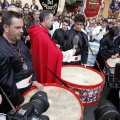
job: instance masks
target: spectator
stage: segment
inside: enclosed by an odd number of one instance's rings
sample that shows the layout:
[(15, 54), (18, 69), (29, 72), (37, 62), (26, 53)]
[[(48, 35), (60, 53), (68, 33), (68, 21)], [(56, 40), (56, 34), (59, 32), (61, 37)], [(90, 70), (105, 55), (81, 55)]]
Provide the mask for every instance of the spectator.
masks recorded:
[(38, 5), (37, 7), (36, 2), (37, 1), (33, 0), (32, 1), (31, 9), (34, 10), (39, 10)]
[(3, 4), (2, 9), (8, 9), (9, 5), (8, 0), (4, 0)]
[(22, 3), (21, 0), (16, 0), (16, 6), (18, 7), (22, 7)]
[(66, 20), (65, 19), (62, 23), (62, 28), (60, 28), (56, 29), (53, 35), (53, 39), (56, 44), (60, 45), (61, 51), (62, 49), (62, 48), (64, 45), (64, 35), (67, 30), (68, 30), (68, 26), (69, 22)]

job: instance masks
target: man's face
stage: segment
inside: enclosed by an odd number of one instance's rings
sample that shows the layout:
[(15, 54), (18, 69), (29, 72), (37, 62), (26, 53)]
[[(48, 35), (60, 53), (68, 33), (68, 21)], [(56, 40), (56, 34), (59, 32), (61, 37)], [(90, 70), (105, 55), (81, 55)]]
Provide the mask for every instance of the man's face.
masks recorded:
[(64, 22), (62, 24), (62, 30), (65, 31), (66, 31), (68, 27), (68, 23)]
[(46, 25), (47, 29), (50, 29), (53, 25), (53, 20), (54, 22), (53, 18), (53, 14), (50, 14), (48, 18), (46, 18)]
[(120, 28), (120, 22), (117, 22), (116, 26), (119, 28)]
[(108, 25), (107, 24), (106, 22), (102, 22), (102, 28), (104, 28)]
[[(11, 42), (12, 41), (15, 42), (21, 39), (21, 36), (23, 32), (23, 21), (20, 17), (20, 19), (16, 18), (12, 18), (11, 23), (11, 25), (9, 26), (6, 25), (6, 27), (4, 27), (4, 31), (6, 32), (7, 36)], [(19, 24), (18, 25), (18, 23), (19, 23)]]
[(34, 15), (33, 13), (33, 17), (35, 21), (39, 20), (39, 18), (40, 12), (38, 11), (36, 11)]
[(24, 11), (23, 11), (25, 15), (28, 15), (29, 11), (29, 8), (24, 8)]
[(35, 4), (35, 1), (33, 0), (32, 3)]
[(80, 31), (81, 31), (81, 30), (83, 27), (83, 23), (81, 22), (75, 22), (75, 25), (74, 23), (75, 30)]

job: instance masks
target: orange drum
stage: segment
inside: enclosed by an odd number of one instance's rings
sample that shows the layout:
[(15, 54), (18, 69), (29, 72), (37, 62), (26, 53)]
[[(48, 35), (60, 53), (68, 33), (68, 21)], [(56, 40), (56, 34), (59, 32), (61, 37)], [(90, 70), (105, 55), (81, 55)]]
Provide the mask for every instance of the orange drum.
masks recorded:
[(93, 104), (99, 100), (100, 94), (103, 89), (105, 81), (103, 76), (97, 71), (93, 69), (88, 67), (86, 68), (82, 67), (84, 66), (69, 65), (65, 65), (67, 66), (63, 66), (62, 70), (62, 74), (61, 78), (63, 79), (63, 83), (64, 82), (71, 87), (71, 89), (75, 90), (79, 95), (79, 96), (82, 101), (84, 106), (90, 105)]
[(120, 88), (120, 82), (116, 79), (114, 77), (116, 63), (120, 63), (120, 57), (119, 57), (115, 59), (113, 59), (109, 58), (106, 62), (106, 67), (104, 71), (104, 72), (106, 79), (106, 86), (110, 87), (111, 89), (111, 87), (114, 88)]
[[(72, 90), (71, 90), (64, 86), (56, 84), (45, 84), (44, 86), (44, 90), (47, 94), (48, 96), (48, 100), (50, 105), (47, 111), (44, 113), (43, 114), (48, 116), (50, 120), (82, 120), (83, 116), (83, 106), (81, 100), (80, 100), (78, 95)], [(35, 87), (33, 88), (26, 93), (25, 92), (24, 97), (30, 99), (31, 95), (32, 97), (33, 95), (34, 94), (39, 90)]]

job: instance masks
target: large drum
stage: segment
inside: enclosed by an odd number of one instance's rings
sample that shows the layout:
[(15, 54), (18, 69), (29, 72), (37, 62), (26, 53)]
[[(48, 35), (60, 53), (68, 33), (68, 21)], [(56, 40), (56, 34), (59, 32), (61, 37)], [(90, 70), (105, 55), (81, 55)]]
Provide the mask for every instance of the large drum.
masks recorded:
[(111, 89), (111, 87), (114, 88), (120, 88), (120, 82), (116, 79), (114, 78), (115, 68), (116, 63), (120, 63), (120, 57), (119, 57), (115, 59), (113, 59), (109, 58), (106, 62), (106, 67), (104, 71), (106, 80), (106, 86), (110, 87)]
[(91, 68), (85, 68), (82, 66), (68, 65), (70, 66), (63, 66), (62, 71), (62, 73), (61, 77), (65, 83), (71, 87), (71, 89), (75, 90), (79, 95), (79, 96), (82, 101), (84, 106), (93, 104), (99, 100), (100, 94), (103, 89), (105, 81), (103, 76), (97, 71)]
[[(79, 99), (79, 97), (74, 91), (67, 88), (67, 87), (55, 84), (45, 84), (44, 86), (44, 90), (47, 94), (48, 96), (48, 100), (50, 105), (47, 111), (44, 113), (43, 114), (48, 116), (50, 120), (82, 120), (83, 114), (83, 108), (82, 103)], [(35, 87), (33, 88), (26, 93), (25, 92), (24, 97), (28, 99), (29, 100), (33, 94), (34, 94), (39, 90)]]

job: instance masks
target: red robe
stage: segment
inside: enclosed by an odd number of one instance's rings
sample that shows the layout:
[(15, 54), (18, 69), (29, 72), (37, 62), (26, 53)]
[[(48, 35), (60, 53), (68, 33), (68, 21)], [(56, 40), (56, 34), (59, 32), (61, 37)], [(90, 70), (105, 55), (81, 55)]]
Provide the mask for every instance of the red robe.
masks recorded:
[(28, 32), (31, 39), (31, 44), (32, 56), (33, 64), (36, 74), (36, 75), (38, 82), (43, 83), (60, 83), (60, 81), (39, 61), (41, 61), (52, 71), (60, 78), (61, 78), (61, 73), (62, 63), (63, 55), (59, 48), (56, 46), (54, 42), (51, 38), (48, 33), (48, 31), (45, 27), (37, 25), (35, 25), (28, 29)]

